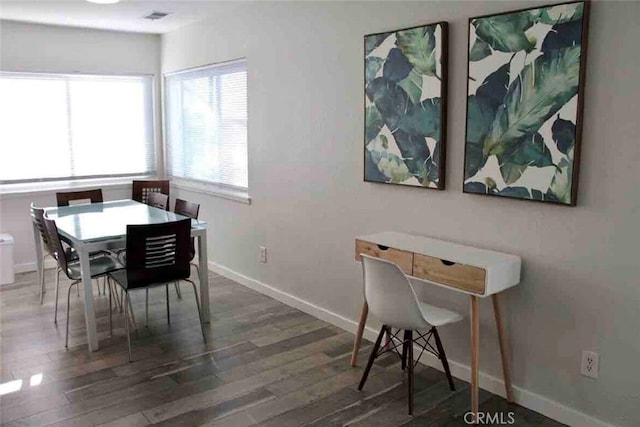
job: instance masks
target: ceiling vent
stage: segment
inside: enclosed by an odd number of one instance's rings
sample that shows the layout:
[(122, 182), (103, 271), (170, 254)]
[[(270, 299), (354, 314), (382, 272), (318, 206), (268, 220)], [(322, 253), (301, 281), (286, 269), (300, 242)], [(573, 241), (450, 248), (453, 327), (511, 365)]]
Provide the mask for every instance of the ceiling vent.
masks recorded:
[(144, 19), (153, 20), (158, 20), (170, 15), (170, 13), (155, 11), (152, 12), (146, 16), (144, 16)]

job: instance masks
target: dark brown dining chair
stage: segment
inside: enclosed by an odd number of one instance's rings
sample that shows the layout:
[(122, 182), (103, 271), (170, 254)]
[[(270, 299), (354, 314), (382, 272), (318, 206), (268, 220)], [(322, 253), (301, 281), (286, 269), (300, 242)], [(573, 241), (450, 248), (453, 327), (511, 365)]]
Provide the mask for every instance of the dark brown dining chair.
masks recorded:
[[(42, 256), (41, 261), (42, 271), (39, 272), (40, 276), (39, 278), (40, 282), (40, 303), (43, 304), (44, 295), (45, 291), (44, 264), (46, 258), (49, 257), (56, 259), (57, 256), (49, 240), (44, 220), (45, 216), (45, 212), (44, 209), (36, 207), (32, 202), (31, 207), (31, 217), (33, 222), (37, 228), (42, 242)], [(69, 249), (68, 256), (71, 257), (71, 250)]]
[(90, 190), (67, 192), (57, 192), (56, 194), (57, 206), (60, 207), (69, 206), (71, 201), (88, 200), (92, 203), (103, 203), (103, 195), (101, 189), (93, 189), (95, 190)]
[(196, 203), (190, 202), (180, 199), (176, 199), (174, 209), (174, 213), (189, 217), (193, 219), (197, 219), (199, 214), (200, 205)]
[[(151, 287), (164, 285), (166, 290), (167, 317), (170, 322), (170, 312), (168, 283), (184, 280), (190, 282), (193, 287), (203, 338), (206, 344), (206, 336), (201, 314), (199, 301), (195, 283), (189, 280), (190, 275), (189, 256), (188, 248), (191, 231), (191, 219), (186, 219), (174, 222), (144, 225), (128, 225), (126, 237), (127, 261), (126, 269), (113, 272), (109, 275), (125, 292), (124, 304), (125, 308), (130, 300), (129, 292), (138, 289), (143, 289), (147, 290)], [(127, 309), (125, 311), (125, 321), (129, 354), (129, 360), (132, 361)]]
[(148, 204), (148, 200), (149, 194), (156, 192), (170, 196), (170, 180), (133, 180), (132, 187), (132, 199), (142, 203)]
[[(44, 220), (45, 218), (45, 212), (43, 208), (38, 208), (32, 202), (31, 207), (31, 217), (39, 232), (42, 243), (42, 257), (41, 261), (42, 269), (40, 273), (40, 303), (43, 304), (45, 291), (44, 262), (47, 257), (51, 257), (57, 261), (58, 255), (55, 248), (49, 239)], [(71, 247), (63, 243), (62, 245), (67, 261), (77, 261), (78, 255), (76, 251)], [(90, 252), (89, 257), (92, 258), (98, 256), (102, 256), (110, 252), (101, 250), (99, 251)], [(59, 276), (62, 270), (57, 266), (56, 273), (56, 290), (59, 284)], [(57, 308), (54, 317), (54, 323), (57, 323)], [(98, 294), (100, 294), (100, 287), (98, 284)], [(103, 292), (107, 292), (104, 288), (106, 284), (103, 287)]]
[[(200, 205), (196, 203), (190, 202), (180, 199), (176, 199), (174, 209), (174, 213), (188, 217), (194, 219), (198, 219)], [(190, 261), (191, 265), (195, 266), (199, 277), (200, 272), (198, 264), (193, 262), (195, 255), (195, 238), (191, 237), (190, 256)], [(178, 285), (176, 283), (176, 290), (180, 299), (181, 295)]]
[[(67, 306), (66, 325), (65, 348), (68, 348), (69, 323), (70, 305), (70, 296), (72, 288), (77, 285), (82, 281), (80, 261), (68, 259), (58, 232), (57, 226), (54, 220), (49, 219), (45, 216), (43, 221), (47, 234), (47, 239), (54, 253), (55, 253), (59, 271), (63, 271), (72, 282), (69, 287), (67, 293)], [(111, 272), (124, 268), (112, 254), (104, 252), (99, 255), (90, 258), (90, 275), (93, 280), (101, 277), (105, 277)], [(58, 299), (59, 287), (59, 281), (57, 281), (55, 292), (55, 317), (57, 318)], [(109, 300), (114, 292), (110, 284), (109, 289)]]
[(153, 192), (148, 195), (148, 200), (147, 204), (156, 208), (164, 210), (168, 210), (169, 202), (169, 197), (163, 193)]

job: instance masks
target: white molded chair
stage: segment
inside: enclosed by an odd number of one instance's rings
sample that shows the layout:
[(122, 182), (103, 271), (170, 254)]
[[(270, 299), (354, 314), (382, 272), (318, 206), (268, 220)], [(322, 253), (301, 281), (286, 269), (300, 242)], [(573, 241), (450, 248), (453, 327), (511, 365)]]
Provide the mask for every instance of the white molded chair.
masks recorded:
[[(408, 398), (409, 416), (413, 411), (413, 346), (415, 342), (423, 348), (415, 364), (425, 350), (440, 358), (452, 392), (455, 388), (444, 350), (436, 327), (460, 321), (463, 316), (449, 310), (433, 306), (419, 301), (411, 283), (399, 266), (391, 262), (361, 254), (363, 267), (365, 299), (372, 314), (383, 324), (373, 348), (359, 385), (358, 390), (362, 390), (375, 359), (383, 353), (394, 350), (402, 344), (402, 369), (408, 368)], [(387, 333), (392, 349), (381, 348), (382, 337)], [(401, 343), (395, 344), (395, 339), (401, 330), (404, 330), (404, 338)], [(397, 333), (391, 337), (391, 328), (398, 328)], [(436, 349), (429, 343), (432, 337), (435, 341)], [(413, 331), (417, 332), (418, 337), (414, 340)], [(419, 330), (428, 331), (421, 334)], [(425, 343), (418, 342), (421, 338)]]

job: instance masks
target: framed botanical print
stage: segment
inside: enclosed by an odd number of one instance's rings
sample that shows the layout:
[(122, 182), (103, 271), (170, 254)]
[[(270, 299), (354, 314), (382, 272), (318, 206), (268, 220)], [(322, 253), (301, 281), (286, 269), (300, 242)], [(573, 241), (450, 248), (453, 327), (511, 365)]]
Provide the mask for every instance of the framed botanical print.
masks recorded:
[(501, 196), (574, 206), (576, 202), (580, 150), (589, 2), (580, 1), (471, 18), (469, 24), (468, 77), (464, 180), (464, 192)]
[(383, 33), (371, 34), (364, 37), (365, 122), (364, 137), (364, 181), (438, 189), (444, 189), (445, 171), (447, 58), (447, 22), (432, 24)]

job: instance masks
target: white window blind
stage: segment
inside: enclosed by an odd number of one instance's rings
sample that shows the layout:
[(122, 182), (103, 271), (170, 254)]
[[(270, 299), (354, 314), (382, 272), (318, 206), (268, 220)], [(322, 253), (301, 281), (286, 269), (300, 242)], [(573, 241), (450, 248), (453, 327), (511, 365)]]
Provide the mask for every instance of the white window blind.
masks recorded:
[(1, 72), (0, 80), (0, 184), (24, 183), (42, 181), (71, 180), (156, 174), (153, 125), (152, 76), (107, 76), (68, 74), (46, 74)]
[(167, 166), (168, 174), (173, 177), (215, 184), (223, 189), (241, 190), (246, 191), (248, 184), (247, 138), (247, 81), (246, 62), (242, 60), (167, 75), (165, 87), (166, 93)]

